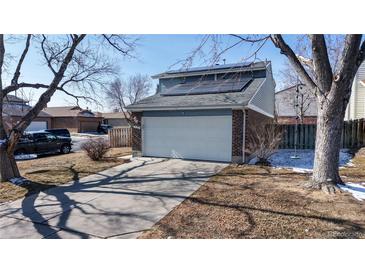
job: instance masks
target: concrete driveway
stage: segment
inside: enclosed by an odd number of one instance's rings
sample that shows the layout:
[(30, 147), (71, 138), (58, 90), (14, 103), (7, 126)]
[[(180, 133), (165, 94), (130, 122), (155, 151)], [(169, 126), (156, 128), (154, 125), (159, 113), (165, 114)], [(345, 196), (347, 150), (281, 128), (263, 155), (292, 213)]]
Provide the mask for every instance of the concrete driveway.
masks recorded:
[(118, 166), (100, 173), (83, 178), (79, 181), (47, 190), (10, 203), (0, 205), (0, 238), (136, 238), (142, 232), (150, 228), (176, 206), (200, 187), (210, 177), (224, 168), (227, 164), (219, 163), (181, 160), (177, 159), (139, 158), (129, 163)]

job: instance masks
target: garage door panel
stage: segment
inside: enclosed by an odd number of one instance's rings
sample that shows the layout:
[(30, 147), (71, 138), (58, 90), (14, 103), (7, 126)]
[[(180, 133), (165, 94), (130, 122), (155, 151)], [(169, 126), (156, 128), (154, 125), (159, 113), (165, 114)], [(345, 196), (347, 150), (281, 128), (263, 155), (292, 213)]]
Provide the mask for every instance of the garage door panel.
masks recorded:
[(45, 121), (34, 121), (30, 123), (30, 124), (25, 131), (38, 131), (47, 129), (47, 122)]
[(218, 116), (211, 116), (193, 116), (171, 117), (143, 117), (143, 155), (147, 156), (166, 157), (207, 160), (226, 161), (231, 161), (231, 141), (232, 121), (230, 115)]
[(81, 121), (80, 124), (80, 131), (83, 132), (93, 132), (97, 131), (98, 123), (98, 121)]

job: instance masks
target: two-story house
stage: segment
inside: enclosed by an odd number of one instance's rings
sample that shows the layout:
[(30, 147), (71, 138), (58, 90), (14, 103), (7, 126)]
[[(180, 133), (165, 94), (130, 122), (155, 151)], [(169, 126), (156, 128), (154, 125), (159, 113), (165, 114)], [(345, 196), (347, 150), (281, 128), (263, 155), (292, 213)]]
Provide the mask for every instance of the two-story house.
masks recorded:
[(159, 80), (157, 93), (127, 107), (138, 121), (140, 128), (133, 126), (133, 142), (132, 149), (134, 155), (219, 161), (230, 162), (241, 162), (245, 160), (246, 148), (245, 144), (248, 131), (247, 125), (249, 121), (253, 123), (263, 123), (274, 117), (274, 98), (275, 84), (272, 73), (271, 62), (258, 62), (256, 63), (247, 63), (229, 64), (169, 71), (154, 76), (152, 77)]

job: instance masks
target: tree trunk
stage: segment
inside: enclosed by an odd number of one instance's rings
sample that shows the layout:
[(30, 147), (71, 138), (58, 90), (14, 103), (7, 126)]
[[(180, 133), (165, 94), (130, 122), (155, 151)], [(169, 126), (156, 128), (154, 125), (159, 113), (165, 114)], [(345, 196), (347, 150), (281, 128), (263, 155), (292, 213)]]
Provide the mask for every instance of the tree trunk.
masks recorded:
[(17, 164), (13, 155), (13, 153), (9, 154), (6, 149), (5, 144), (1, 144), (0, 147), (0, 181), (2, 182), (7, 181), (12, 178), (19, 177), (20, 177), (20, 173)]
[(314, 163), (313, 174), (311, 186), (315, 188), (322, 189), (332, 192), (342, 181), (340, 177), (338, 168), (339, 164), (339, 156), (341, 145), (341, 138), (343, 126), (343, 121), (345, 113), (346, 105), (344, 102), (343, 98), (335, 98), (330, 96), (326, 98), (320, 98), (319, 103), (317, 121), (317, 126)]

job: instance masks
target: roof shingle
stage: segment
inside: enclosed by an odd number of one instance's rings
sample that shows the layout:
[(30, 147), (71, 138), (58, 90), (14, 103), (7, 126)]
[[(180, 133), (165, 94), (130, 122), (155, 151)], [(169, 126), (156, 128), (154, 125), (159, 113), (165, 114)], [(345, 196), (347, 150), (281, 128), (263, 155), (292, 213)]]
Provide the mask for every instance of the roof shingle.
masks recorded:
[(156, 109), (160, 109), (192, 107), (214, 107), (218, 106), (222, 107), (243, 106), (247, 105), (250, 100), (264, 81), (267, 78), (254, 78), (248, 86), (243, 89), (243, 91), (237, 92), (232, 92), (209, 94), (182, 95), (178, 96), (164, 96), (160, 94), (156, 94), (141, 100), (134, 104), (127, 107), (127, 109), (133, 110)]

